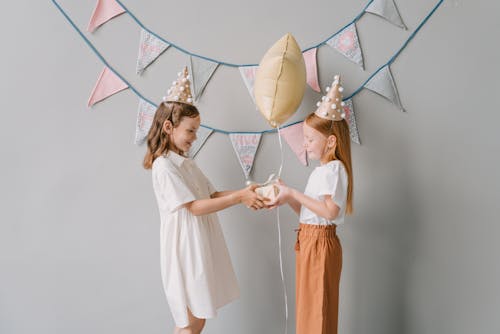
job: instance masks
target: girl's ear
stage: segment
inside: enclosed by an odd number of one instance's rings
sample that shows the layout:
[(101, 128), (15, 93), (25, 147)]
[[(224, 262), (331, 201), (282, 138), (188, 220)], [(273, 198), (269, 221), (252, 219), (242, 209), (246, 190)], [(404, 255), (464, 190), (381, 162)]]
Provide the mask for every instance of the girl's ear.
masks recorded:
[(165, 120), (163, 124), (162, 129), (165, 133), (170, 134), (171, 134), (173, 126), (171, 121), (169, 120)]
[(335, 135), (331, 135), (327, 137), (327, 147), (330, 148), (334, 147), (336, 143), (336, 139), (337, 140)]

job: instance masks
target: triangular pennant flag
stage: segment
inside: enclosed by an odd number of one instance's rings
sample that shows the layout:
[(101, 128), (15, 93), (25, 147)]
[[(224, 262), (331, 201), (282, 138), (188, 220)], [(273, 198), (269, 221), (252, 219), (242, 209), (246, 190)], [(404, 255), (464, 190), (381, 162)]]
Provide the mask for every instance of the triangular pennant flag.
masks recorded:
[(303, 56), (305, 61), (307, 77), (307, 82), (311, 88), (317, 92), (321, 92), (319, 85), (318, 79), (317, 60), (317, 48), (313, 48), (303, 53)]
[(365, 11), (379, 16), (383, 18), (397, 26), (402, 28), (406, 30), (407, 28), (402, 19), (394, 1), (395, 0), (375, 0), (369, 5)]
[(345, 104), (343, 107), (344, 112), (346, 115), (346, 119), (349, 125), (350, 137), (352, 141), (358, 144), (362, 144), (360, 142), (359, 135), (357, 127), (353, 103), (352, 99), (350, 99), (345, 101), (344, 100)]
[(201, 126), (198, 130), (196, 136), (197, 134), (197, 139), (193, 143), (188, 153), (189, 158), (194, 158), (204, 144), (208, 138), (213, 132), (213, 130)]
[(114, 94), (128, 88), (128, 85), (124, 82), (113, 72), (106, 66), (101, 73), (89, 98), (88, 103), (89, 107), (96, 103), (101, 101)]
[(140, 145), (145, 141), (148, 134), (157, 108), (153, 105), (143, 99), (139, 99), (139, 103), (137, 117), (136, 127), (135, 144)]
[(142, 29), (138, 56), (136, 70), (136, 74), (142, 74), (147, 67), (153, 62), (166, 50), (171, 46), (164, 42), (146, 30)]
[(238, 157), (239, 161), (244, 173), (247, 180), (252, 168), (256, 152), (260, 142), (261, 137), (261, 133), (255, 134), (231, 133), (229, 136), (231, 140), (234, 150)]
[(209, 81), (219, 65), (218, 63), (213, 62), (197, 57), (190, 56), (190, 71), (192, 75), (192, 78), (195, 100), (198, 100), (201, 96), (208, 82)]
[(364, 65), (362, 53), (358, 37), (355, 23), (353, 23), (347, 27), (339, 33), (327, 41), (326, 43), (333, 48), (353, 62), (359, 65), (364, 69)]
[(245, 84), (254, 103), (255, 103), (255, 99), (253, 90), (254, 90), (255, 75), (258, 68), (258, 66), (242, 66), (244, 67), (239, 67), (239, 70)]
[(307, 160), (306, 151), (304, 147), (303, 126), (303, 122), (287, 127), (279, 130), (283, 136), (285, 140), (296, 155), (299, 160), (303, 165), (307, 166)]
[(98, 27), (113, 18), (125, 12), (125, 9), (118, 4), (115, 0), (98, 0), (95, 7), (88, 25), (87, 31), (92, 32)]
[(402, 106), (397, 89), (388, 65), (386, 65), (372, 78), (364, 85), (364, 87), (382, 96), (390, 101), (399, 107), (403, 111), (405, 110)]

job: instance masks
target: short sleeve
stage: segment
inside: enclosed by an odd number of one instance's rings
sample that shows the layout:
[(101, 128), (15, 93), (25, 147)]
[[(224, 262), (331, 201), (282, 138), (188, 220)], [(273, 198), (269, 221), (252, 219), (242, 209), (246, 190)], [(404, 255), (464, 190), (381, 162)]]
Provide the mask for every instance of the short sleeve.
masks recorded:
[(157, 174), (158, 179), (158, 183), (161, 189), (168, 212), (174, 212), (179, 209), (185, 204), (193, 201), (196, 199), (194, 195), (190, 189), (189, 189), (181, 175), (177, 171), (171, 170), (165, 170)]
[(321, 196), (327, 195), (331, 195), (332, 199), (341, 209), (345, 207), (346, 200), (347, 196), (347, 175), (341, 163), (334, 162), (330, 163), (323, 167), (323, 172), (318, 176), (322, 179), (317, 181), (318, 187), (318, 195)]
[(210, 181), (197, 165), (197, 164), (193, 162), (193, 167), (195, 167), (198, 173), (204, 181), (206, 185), (209, 195), (211, 195), (217, 191), (216, 189)]

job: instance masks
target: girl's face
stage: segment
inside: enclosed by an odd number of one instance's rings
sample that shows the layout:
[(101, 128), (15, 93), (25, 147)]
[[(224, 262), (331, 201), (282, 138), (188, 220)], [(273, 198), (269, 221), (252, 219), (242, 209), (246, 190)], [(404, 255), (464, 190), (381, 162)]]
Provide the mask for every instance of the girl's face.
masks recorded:
[(329, 149), (335, 145), (335, 136), (333, 135), (329, 136), (328, 138), (320, 132), (307, 124), (305, 121), (303, 126), (304, 142), (304, 148), (306, 149), (308, 158), (315, 160), (321, 160), (323, 156)]
[(173, 128), (170, 121), (166, 121), (164, 125), (165, 130), (169, 135), (173, 150), (177, 149), (183, 152), (188, 152), (191, 147), (193, 143), (197, 138), (196, 133), (200, 126), (201, 121), (200, 116), (193, 117), (182, 117), (181, 121), (177, 127)]

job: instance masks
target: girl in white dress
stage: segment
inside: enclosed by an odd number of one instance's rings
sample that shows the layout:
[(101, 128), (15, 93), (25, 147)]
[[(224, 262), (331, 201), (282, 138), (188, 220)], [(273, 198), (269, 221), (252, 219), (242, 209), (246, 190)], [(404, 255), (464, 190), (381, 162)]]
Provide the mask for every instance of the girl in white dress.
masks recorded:
[(157, 199), (161, 220), (161, 271), (164, 290), (176, 325), (174, 334), (201, 333), (206, 319), (215, 317), (218, 309), (239, 296), (239, 290), (222, 231), (219, 224), (216, 212), (242, 202), (251, 209), (262, 209), (265, 198), (258, 196), (254, 191), (255, 185), (235, 191), (226, 191), (218, 192), (198, 167), (194, 161), (185, 156), (196, 139), (196, 132), (200, 125), (200, 114), (192, 103), (187, 68), (185, 68), (173, 85), (164, 101), (157, 109), (147, 139), (147, 151), (144, 161), (144, 167), (152, 170), (153, 187)]

